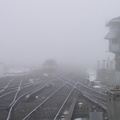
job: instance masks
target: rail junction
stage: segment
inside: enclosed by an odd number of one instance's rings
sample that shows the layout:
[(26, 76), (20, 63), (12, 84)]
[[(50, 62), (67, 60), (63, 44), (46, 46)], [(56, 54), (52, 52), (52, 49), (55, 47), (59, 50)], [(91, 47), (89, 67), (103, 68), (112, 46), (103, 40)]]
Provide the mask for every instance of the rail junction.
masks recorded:
[(91, 86), (83, 82), (83, 76), (81, 76), (77, 74), (71, 74), (59, 72), (54, 73), (46, 74), (42, 71), (38, 74), (33, 74), (18, 76), (1, 78), (0, 81), (0, 120), (95, 120), (94, 116), (101, 116), (96, 120), (107, 120), (107, 97), (108, 99), (106, 92), (107, 88), (96, 89), (91, 87)]

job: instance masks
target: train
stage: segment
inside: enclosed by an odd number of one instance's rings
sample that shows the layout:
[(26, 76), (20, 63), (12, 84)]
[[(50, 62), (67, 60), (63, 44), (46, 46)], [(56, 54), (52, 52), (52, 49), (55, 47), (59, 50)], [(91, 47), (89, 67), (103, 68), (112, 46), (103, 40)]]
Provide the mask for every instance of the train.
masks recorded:
[(47, 73), (51, 73), (56, 72), (56, 71), (58, 67), (56, 60), (52, 59), (47, 59), (43, 64), (42, 69)]

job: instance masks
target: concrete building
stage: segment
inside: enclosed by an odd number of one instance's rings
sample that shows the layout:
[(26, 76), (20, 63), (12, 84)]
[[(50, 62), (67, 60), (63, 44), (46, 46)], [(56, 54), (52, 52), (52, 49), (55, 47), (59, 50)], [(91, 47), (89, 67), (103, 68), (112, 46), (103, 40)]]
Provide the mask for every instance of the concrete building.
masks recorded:
[(120, 84), (120, 17), (116, 17), (118, 18), (114, 18), (109, 21), (106, 25), (108, 28), (109, 26), (109, 32), (106, 36), (106, 37), (104, 38), (109, 40), (109, 51), (115, 54), (115, 79), (113, 80), (115, 84), (116, 85)]

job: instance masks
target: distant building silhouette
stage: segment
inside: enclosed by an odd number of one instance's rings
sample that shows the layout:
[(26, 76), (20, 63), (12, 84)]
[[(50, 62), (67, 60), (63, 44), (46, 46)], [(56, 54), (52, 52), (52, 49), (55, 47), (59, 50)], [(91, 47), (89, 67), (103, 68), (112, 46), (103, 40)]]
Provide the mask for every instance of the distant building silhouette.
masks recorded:
[(116, 83), (114, 84), (120, 84), (120, 17), (116, 17), (118, 18), (114, 18), (109, 21), (106, 25), (108, 28), (109, 26), (109, 33), (105, 36), (106, 37), (104, 38), (109, 40), (109, 51), (115, 54), (115, 79), (112, 80)]

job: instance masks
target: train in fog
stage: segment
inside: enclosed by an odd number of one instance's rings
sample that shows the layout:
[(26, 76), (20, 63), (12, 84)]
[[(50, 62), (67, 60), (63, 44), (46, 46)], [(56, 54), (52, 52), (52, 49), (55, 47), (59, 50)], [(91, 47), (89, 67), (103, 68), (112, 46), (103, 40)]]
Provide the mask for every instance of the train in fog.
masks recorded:
[(58, 66), (56, 61), (53, 59), (47, 59), (43, 64), (42, 68), (45, 72), (50, 73), (52, 72), (56, 72)]

